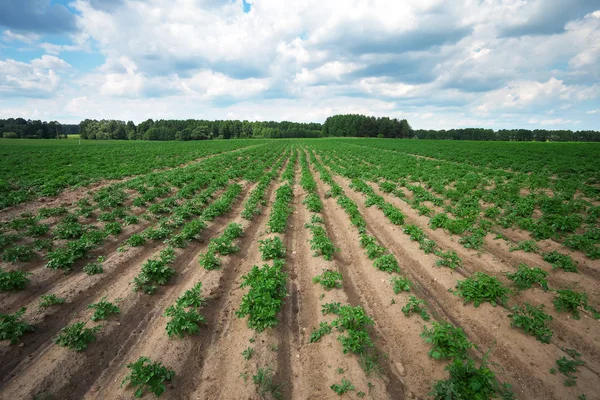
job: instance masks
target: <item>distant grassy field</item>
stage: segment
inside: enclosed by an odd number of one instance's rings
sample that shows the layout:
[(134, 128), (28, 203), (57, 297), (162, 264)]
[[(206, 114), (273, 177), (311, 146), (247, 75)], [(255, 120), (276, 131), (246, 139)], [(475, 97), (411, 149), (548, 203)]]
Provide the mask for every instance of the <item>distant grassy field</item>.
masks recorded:
[(148, 172), (154, 169), (173, 167), (204, 156), (258, 144), (262, 142), (255, 140), (176, 142), (110, 141), (102, 141), (82, 140), (80, 145), (78, 140), (0, 139), (0, 209), (37, 197), (55, 195), (67, 187), (85, 185), (101, 179), (114, 179)]

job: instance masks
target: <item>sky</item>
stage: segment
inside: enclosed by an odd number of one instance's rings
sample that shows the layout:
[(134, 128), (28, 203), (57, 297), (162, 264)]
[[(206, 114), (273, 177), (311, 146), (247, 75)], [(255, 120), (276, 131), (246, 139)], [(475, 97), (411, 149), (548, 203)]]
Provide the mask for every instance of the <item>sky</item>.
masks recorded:
[(137, 123), (147, 119), (231, 119), (323, 122), (329, 115), (354, 113), (407, 119), (414, 129), (445, 129), (462, 127), (600, 130), (600, 0), (294, 0), (0, 0), (0, 118), (18, 117), (76, 123), (86, 118), (132, 120)]

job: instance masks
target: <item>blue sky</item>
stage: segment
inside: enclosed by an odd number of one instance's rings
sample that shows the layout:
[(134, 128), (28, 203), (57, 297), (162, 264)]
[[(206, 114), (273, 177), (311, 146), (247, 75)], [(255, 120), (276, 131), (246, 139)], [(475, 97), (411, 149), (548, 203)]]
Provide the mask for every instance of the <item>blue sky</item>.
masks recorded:
[(331, 114), (350, 113), (407, 118), (414, 128), (446, 129), (469, 126), (498, 128), (600, 129), (600, 3), (596, 0), (418, 0), (396, 1), (365, 0), (284, 2), (275, 0), (1, 0), (0, 5), (0, 117), (20, 117), (76, 123), (85, 118), (112, 118), (139, 122), (146, 119), (175, 118), (322, 121)]

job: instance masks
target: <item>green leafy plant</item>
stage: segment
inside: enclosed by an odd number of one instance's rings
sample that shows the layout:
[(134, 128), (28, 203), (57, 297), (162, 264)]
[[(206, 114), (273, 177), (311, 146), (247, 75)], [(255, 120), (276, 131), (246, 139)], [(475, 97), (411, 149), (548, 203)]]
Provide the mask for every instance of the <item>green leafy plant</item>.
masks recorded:
[(543, 311), (544, 306), (542, 305), (536, 307), (526, 302), (523, 307), (516, 305), (512, 308), (512, 313), (507, 316), (512, 319), (511, 323), (511, 327), (517, 327), (522, 329), (527, 333), (536, 337), (536, 339), (543, 343), (549, 343), (553, 333), (547, 325), (554, 318)]
[(249, 347), (243, 351), (242, 354), (242, 355), (245, 360), (249, 360), (251, 359), (254, 352), (254, 349), (250, 347)]
[(270, 366), (266, 368), (259, 368), (257, 372), (253, 377), (253, 383), (257, 386), (257, 390), (260, 397), (264, 399), (266, 394), (270, 393), (273, 398), (278, 400), (282, 398), (282, 393), (281, 391), (284, 384), (283, 383), (279, 384), (274, 383), (274, 373)]
[(185, 334), (192, 335), (200, 332), (200, 324), (206, 323), (206, 319), (199, 313), (199, 308), (205, 304), (205, 301), (201, 294), (202, 284), (200, 281), (190, 289), (186, 291), (177, 299), (175, 304), (166, 309), (165, 315), (172, 318), (167, 324), (166, 330), (169, 337), (176, 335), (182, 338)]
[(15, 291), (22, 290), (29, 284), (29, 280), (28, 276), (32, 274), (26, 271), (16, 270), (11, 271), (0, 271), (0, 291)]
[(183, 307), (195, 307), (197, 308), (205, 305), (205, 301), (201, 294), (202, 287), (202, 283), (200, 281), (190, 289), (185, 291), (183, 295), (179, 297), (176, 301), (176, 305)]
[(390, 273), (395, 272), (401, 272), (396, 259), (393, 254), (387, 254), (375, 259), (373, 265), (380, 270)]
[(537, 241), (531, 240), (524, 240), (526, 241), (522, 241), (518, 242), (517, 246), (510, 247), (509, 251), (512, 252), (517, 250), (521, 250), (525, 252), (530, 252), (535, 253), (539, 251), (539, 247), (536, 242)]
[(89, 276), (100, 274), (104, 272), (102, 265), (102, 264), (105, 260), (104, 256), (100, 256), (96, 259), (98, 260), (94, 263), (90, 263), (86, 264), (83, 268), (83, 271)]
[(128, 364), (127, 366), (130, 370), (129, 374), (122, 382), (121, 387), (127, 383), (137, 388), (134, 394), (135, 398), (142, 398), (145, 389), (158, 397), (166, 391), (165, 381), (171, 381), (175, 374), (175, 372), (166, 368), (161, 362), (152, 362), (152, 360), (147, 357), (141, 356), (136, 362)]
[(153, 294), (157, 289), (156, 285), (166, 285), (171, 277), (177, 272), (169, 266), (175, 260), (175, 254), (172, 248), (169, 247), (162, 251), (157, 259), (148, 259), (142, 266), (141, 271), (134, 279), (134, 291), (141, 290), (148, 294)]
[(325, 270), (322, 274), (313, 278), (313, 282), (321, 284), (324, 288), (328, 290), (336, 288), (342, 288), (342, 281), (341, 283), (343, 277), (341, 273), (337, 271), (329, 270)]
[(344, 378), (342, 378), (341, 384), (332, 384), (330, 387), (334, 392), (340, 396), (351, 390), (355, 390), (355, 388), (351, 383), (350, 381)]
[(6, 262), (18, 262), (16, 261), (27, 262), (33, 258), (34, 254), (33, 250), (30, 246), (26, 245), (17, 245), (15, 246), (9, 247), (5, 249), (2, 254), (2, 260)]
[(365, 248), (365, 253), (369, 259), (373, 260), (385, 254), (386, 249), (378, 244), (376, 238), (372, 236), (363, 233), (361, 236), (360, 243), (363, 248)]
[(204, 268), (208, 270), (213, 270), (218, 268), (221, 264), (221, 260), (216, 256), (216, 252), (210, 246), (205, 254), (201, 254), (199, 258), (199, 264)]
[[(558, 371), (565, 375), (567, 377), (563, 383), (566, 387), (575, 386), (577, 377), (574, 373), (578, 372), (578, 367), (586, 363), (580, 359), (581, 354), (573, 349), (563, 349), (572, 359), (568, 359), (564, 356), (556, 361), (556, 365), (558, 366)], [(556, 369), (553, 368), (549, 371), (554, 374), (556, 373)]]
[(339, 251), (328, 236), (326, 231), (323, 226), (313, 224), (308, 226), (312, 233), (312, 239), (310, 239), (311, 249), (315, 251), (314, 256), (322, 256), (326, 260), (331, 261), (336, 251)]
[(165, 314), (167, 316), (171, 318), (167, 323), (166, 329), (169, 337), (176, 335), (182, 338), (185, 334), (194, 335), (200, 331), (199, 325), (206, 322), (206, 320), (195, 308), (189, 309), (176, 305), (167, 308)]
[(543, 259), (548, 262), (552, 264), (552, 269), (562, 269), (567, 272), (578, 272), (577, 267), (577, 263), (568, 255), (562, 254), (554, 250), (547, 253), (543, 253)]
[(77, 322), (62, 329), (54, 340), (54, 342), (60, 346), (68, 348), (75, 351), (80, 352), (87, 349), (89, 343), (96, 341), (95, 333), (102, 329), (102, 325), (99, 325), (93, 328), (86, 328), (86, 322)]
[(137, 247), (142, 246), (144, 245), (146, 240), (145, 239), (142, 235), (138, 234), (132, 234), (129, 238), (129, 239), (125, 241), (125, 245), (127, 245), (131, 247)]
[(286, 295), (286, 282), (287, 276), (282, 270), (283, 261), (271, 266), (266, 264), (261, 267), (253, 266), (252, 270), (246, 275), (242, 277), (241, 288), (249, 287), (249, 291), (243, 296), (241, 305), (236, 314), (239, 318), (248, 315), (248, 327), (262, 333), (268, 327), (275, 326), (278, 322), (277, 316)]
[(571, 312), (573, 319), (577, 320), (580, 319), (579, 309), (581, 307), (593, 313), (595, 319), (600, 319), (600, 316), (595, 309), (588, 305), (587, 294), (583, 292), (578, 292), (568, 289), (557, 290), (553, 303), (557, 311), (566, 311)]
[(464, 332), (461, 328), (454, 327), (452, 324), (448, 323), (434, 321), (430, 330), (425, 326), (421, 335), (425, 340), (426, 343), (431, 343), (433, 347), (429, 352), (429, 356), (435, 359), (454, 358), (462, 359), (466, 357), (468, 349), (472, 348), (473, 344), (469, 342)]
[(321, 212), (323, 208), (323, 205), (319, 197), (316, 193), (311, 193), (306, 196), (306, 197), (303, 203), (310, 212)]
[(402, 312), (403, 312), (405, 316), (409, 316), (414, 313), (420, 314), (424, 321), (429, 321), (430, 317), (427, 311), (425, 304), (426, 304), (424, 300), (416, 298), (416, 297), (411, 295), (406, 305), (402, 308)]
[(319, 341), (323, 336), (332, 332), (333, 327), (326, 322), (324, 321), (322, 322), (321, 322), (318, 329), (316, 329), (312, 332), (310, 336), (309, 343), (313, 343)]
[(535, 267), (531, 268), (524, 264), (520, 264), (517, 271), (513, 273), (506, 273), (507, 277), (514, 282), (518, 289), (523, 290), (531, 288), (534, 284), (540, 286), (544, 291), (548, 291), (548, 286), (546, 278), (548, 274), (547, 272), (539, 268)]
[(266, 239), (257, 241), (259, 242), (259, 249), (261, 253), (262, 260), (281, 259), (285, 258), (286, 249), (283, 243), (280, 238), (276, 236), (276, 237)]
[(20, 342), (20, 338), (26, 333), (35, 331), (35, 327), (27, 323), (20, 321), (26, 310), (26, 307), (21, 307), (18, 311), (13, 314), (0, 314), (0, 340), (10, 340), (10, 344), (16, 344)]
[(39, 304), (40, 309), (49, 307), (55, 305), (64, 304), (66, 300), (65, 298), (60, 298), (55, 295), (57, 294), (51, 294), (49, 295), (41, 295), (41, 300)]
[(94, 321), (102, 320), (107, 319), (107, 317), (111, 315), (120, 313), (120, 309), (114, 304), (108, 301), (106, 297), (104, 297), (97, 303), (89, 304), (86, 309), (93, 309), (94, 313), (91, 318), (93, 322)]
[(481, 366), (477, 368), (474, 361), (468, 358), (464, 359), (455, 358), (446, 368), (449, 373), (449, 378), (445, 380), (437, 380), (429, 394), (436, 400), (461, 399), (490, 399), (498, 397), (505, 399), (510, 399), (514, 398), (510, 385), (505, 383), (501, 385), (498, 382), (493, 371), (488, 367), (487, 354), (484, 358)]
[(395, 294), (398, 294), (404, 291), (409, 292), (412, 285), (412, 283), (409, 278), (403, 277), (399, 277), (395, 276), (397, 277), (393, 277), (391, 281), (393, 285), (393, 290)]
[(481, 272), (476, 272), (475, 274), (464, 280), (459, 280), (456, 286), (457, 290), (456, 293), (463, 297), (465, 303), (473, 302), (475, 307), (477, 307), (482, 303), (487, 301), (494, 306), (498, 304), (505, 304), (508, 299), (509, 289), (504, 286), (496, 277), (493, 277)]
[(444, 251), (439, 250), (434, 253), (440, 258), (436, 262), (436, 266), (444, 266), (453, 269), (457, 268), (462, 266), (462, 261), (456, 252), (452, 250)]

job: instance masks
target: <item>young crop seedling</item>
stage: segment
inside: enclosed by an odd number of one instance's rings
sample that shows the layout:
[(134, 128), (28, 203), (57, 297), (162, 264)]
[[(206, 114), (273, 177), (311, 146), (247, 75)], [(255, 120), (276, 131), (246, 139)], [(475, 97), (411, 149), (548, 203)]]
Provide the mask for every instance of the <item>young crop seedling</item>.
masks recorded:
[(29, 280), (28, 276), (32, 274), (31, 273), (19, 270), (15, 270), (11, 271), (0, 271), (0, 291), (15, 291), (22, 290), (29, 284)]
[(508, 299), (509, 289), (504, 286), (496, 277), (493, 277), (481, 272), (476, 272), (475, 274), (464, 280), (459, 280), (456, 286), (457, 290), (455, 293), (463, 297), (465, 304), (473, 302), (475, 307), (477, 307), (482, 303), (487, 301), (494, 306), (498, 304), (505, 304)]
[(250, 288), (243, 298), (239, 309), (235, 314), (240, 318), (248, 315), (248, 327), (260, 332), (278, 323), (277, 315), (287, 293), (286, 288), (287, 275), (282, 271), (283, 261), (278, 261), (272, 267), (266, 264), (261, 267), (253, 266), (252, 270), (246, 275), (242, 277), (243, 281), (240, 288), (248, 287)]
[(342, 378), (341, 384), (332, 384), (330, 387), (334, 392), (340, 396), (351, 390), (355, 390), (355, 388), (351, 383), (350, 381), (344, 378)]
[(176, 306), (171, 306), (166, 309), (165, 316), (172, 318), (167, 323), (166, 329), (169, 337), (176, 335), (183, 338), (185, 334), (190, 335), (197, 334), (200, 330), (199, 324), (206, 323), (206, 320), (195, 308), (189, 309), (175, 305)]
[(169, 266), (175, 260), (175, 253), (173, 248), (168, 247), (160, 252), (158, 259), (148, 259), (142, 266), (141, 271), (134, 279), (134, 291), (142, 290), (145, 294), (153, 294), (157, 289), (156, 285), (166, 285), (171, 277), (177, 272)]
[(216, 255), (215, 251), (209, 247), (209, 248), (205, 254), (201, 254), (199, 258), (199, 262), (200, 266), (201, 266), (207, 270), (212, 270), (216, 269), (221, 266), (221, 261)]
[(182, 338), (185, 334), (192, 335), (198, 333), (200, 329), (199, 325), (206, 323), (206, 319), (199, 313), (198, 309), (205, 304), (205, 300), (201, 295), (202, 283), (200, 281), (176, 300), (176, 304), (171, 306), (166, 309), (165, 315), (172, 318), (167, 324), (166, 329), (169, 337), (176, 335)]
[(393, 254), (387, 254), (375, 259), (373, 265), (378, 269), (390, 273), (395, 272), (399, 273), (400, 269), (396, 260)]
[(524, 264), (520, 264), (517, 271), (513, 273), (507, 273), (506, 276), (514, 282), (518, 289), (523, 290), (528, 289), (532, 287), (532, 285), (539, 285), (544, 291), (548, 291), (548, 286), (546, 278), (548, 274), (547, 272), (537, 267), (531, 268)]
[(339, 251), (327, 235), (325, 228), (319, 225), (308, 225), (308, 227), (311, 231), (313, 236), (311, 240), (310, 238), (311, 250), (315, 250), (314, 256), (322, 256), (326, 261), (331, 261), (335, 252)]
[(153, 362), (147, 357), (142, 356), (135, 362), (126, 365), (130, 369), (130, 373), (122, 382), (121, 387), (127, 383), (132, 386), (137, 388), (134, 394), (135, 398), (142, 398), (145, 389), (158, 397), (166, 391), (165, 381), (171, 381), (175, 374), (175, 372), (166, 368), (161, 362)]
[(281, 390), (283, 386), (283, 383), (279, 384), (274, 384), (274, 373), (270, 366), (267, 368), (259, 368), (256, 374), (257, 375), (253, 375), (253, 381), (257, 388), (258, 393), (260, 398), (264, 399), (266, 394), (270, 393), (273, 398), (277, 400), (282, 399), (282, 394)]
[(18, 311), (13, 314), (0, 314), (0, 341), (9, 340), (11, 344), (16, 344), (20, 342), (20, 338), (26, 333), (35, 331), (35, 327), (27, 323), (21, 321), (21, 319), (26, 310), (26, 307), (21, 307)]
[(242, 354), (242, 355), (245, 360), (249, 360), (251, 359), (254, 352), (254, 349), (250, 347), (249, 347), (243, 351)]
[(578, 272), (577, 266), (577, 262), (572, 259), (569, 255), (562, 254), (554, 250), (547, 253), (543, 253), (543, 259), (548, 262), (552, 264), (552, 269), (561, 269), (567, 272)]
[[(108, 301), (106, 297), (104, 297), (97, 303), (89, 304), (86, 309), (93, 309), (94, 313), (91, 318), (93, 322), (94, 321), (102, 320), (107, 319), (109, 315), (116, 314), (120, 314), (120, 309), (116, 305)], [(118, 301), (121, 299), (117, 299), (117, 303)]]
[(365, 253), (369, 259), (373, 260), (385, 254), (386, 249), (378, 244), (376, 238), (372, 236), (363, 233), (361, 236), (360, 243), (363, 248), (365, 248)]
[(412, 285), (412, 283), (409, 278), (403, 277), (397, 277), (397, 276), (392, 278), (391, 282), (393, 285), (393, 290), (395, 294), (398, 294), (404, 291), (409, 292)]
[(467, 356), (467, 351), (474, 346), (467, 338), (464, 332), (461, 328), (454, 327), (453, 324), (434, 321), (430, 330), (425, 326), (421, 335), (425, 340), (426, 343), (431, 343), (433, 347), (429, 352), (429, 356), (437, 360), (446, 358), (447, 359), (455, 358), (462, 359)]
[(511, 327), (517, 327), (522, 329), (527, 333), (536, 337), (540, 342), (548, 344), (549, 343), (553, 333), (547, 325), (554, 318), (543, 311), (543, 305), (536, 307), (526, 302), (523, 307), (516, 305), (512, 308), (512, 313), (507, 316), (512, 319), (511, 323)]
[(89, 276), (100, 274), (104, 272), (102, 265), (102, 264), (105, 260), (104, 256), (99, 256), (96, 261), (95, 263), (90, 263), (86, 264), (83, 268), (83, 271)]
[(322, 321), (324, 322), (321, 322), (318, 329), (316, 329), (312, 332), (310, 336), (309, 343), (313, 343), (319, 341), (323, 336), (332, 332), (332, 326), (327, 323), (328, 322)]
[(86, 328), (86, 322), (78, 322), (62, 329), (54, 340), (54, 342), (60, 346), (68, 348), (75, 351), (80, 352), (87, 349), (89, 343), (96, 341), (95, 333), (99, 331), (103, 325), (99, 325), (93, 328)]
[(323, 208), (323, 205), (319, 197), (316, 193), (309, 193), (303, 202), (303, 203), (310, 212), (321, 212)]
[(39, 304), (39, 309), (47, 308), (48, 307), (65, 303), (66, 299), (57, 297), (56, 294), (51, 294), (49, 295), (41, 295), (41, 300)]
[(462, 261), (456, 252), (452, 250), (444, 251), (438, 250), (433, 253), (439, 257), (440, 257), (436, 262), (436, 266), (444, 266), (453, 269), (457, 268), (462, 266)]
[(445, 380), (437, 380), (429, 394), (436, 400), (461, 399), (490, 399), (498, 397), (504, 399), (513, 399), (514, 395), (510, 385), (506, 383), (500, 385), (496, 379), (494, 372), (488, 366), (487, 353), (480, 367), (476, 367), (475, 362), (471, 359), (454, 359), (446, 368), (449, 373), (449, 378)]
[(326, 290), (337, 288), (342, 288), (342, 281), (341, 283), (343, 277), (341, 273), (336, 271), (329, 270), (325, 270), (322, 274), (313, 278), (313, 282), (321, 284)]
[(285, 258), (286, 249), (283, 243), (279, 237), (275, 235), (275, 237), (262, 240), (259, 240), (259, 248), (263, 261), (275, 259), (281, 259)]
[[(562, 348), (572, 359), (568, 359), (564, 356), (556, 361), (556, 365), (558, 366), (558, 371), (565, 375), (566, 379), (564, 380), (563, 384), (568, 387), (576, 385), (576, 381), (577, 377), (574, 373), (578, 372), (578, 367), (586, 363), (580, 359), (581, 354), (573, 349), (566, 349)], [(553, 368), (549, 370), (552, 374), (556, 374), (556, 369)]]
[(520, 250), (527, 252), (535, 253), (539, 251), (539, 247), (536, 242), (537, 241), (531, 240), (524, 240), (526, 241), (522, 241), (518, 242), (517, 246), (510, 247), (509, 251), (511, 252), (515, 251)]
[(2, 260), (6, 262), (16, 262), (18, 261), (23, 262), (27, 262), (31, 260), (34, 255), (33, 248), (27, 245), (18, 245), (10, 247), (4, 249), (2, 255)]
[(416, 298), (416, 297), (411, 295), (406, 305), (402, 308), (402, 312), (403, 312), (405, 316), (409, 316), (414, 313), (420, 314), (424, 321), (429, 321), (430, 317), (427, 311), (425, 304), (426, 304), (424, 300)]
[(557, 290), (553, 303), (557, 311), (567, 311), (572, 313), (572, 319), (579, 320), (580, 316), (579, 312), (581, 307), (592, 313), (595, 319), (600, 319), (600, 314), (593, 307), (588, 304), (587, 294), (583, 292), (578, 292), (568, 289)]

